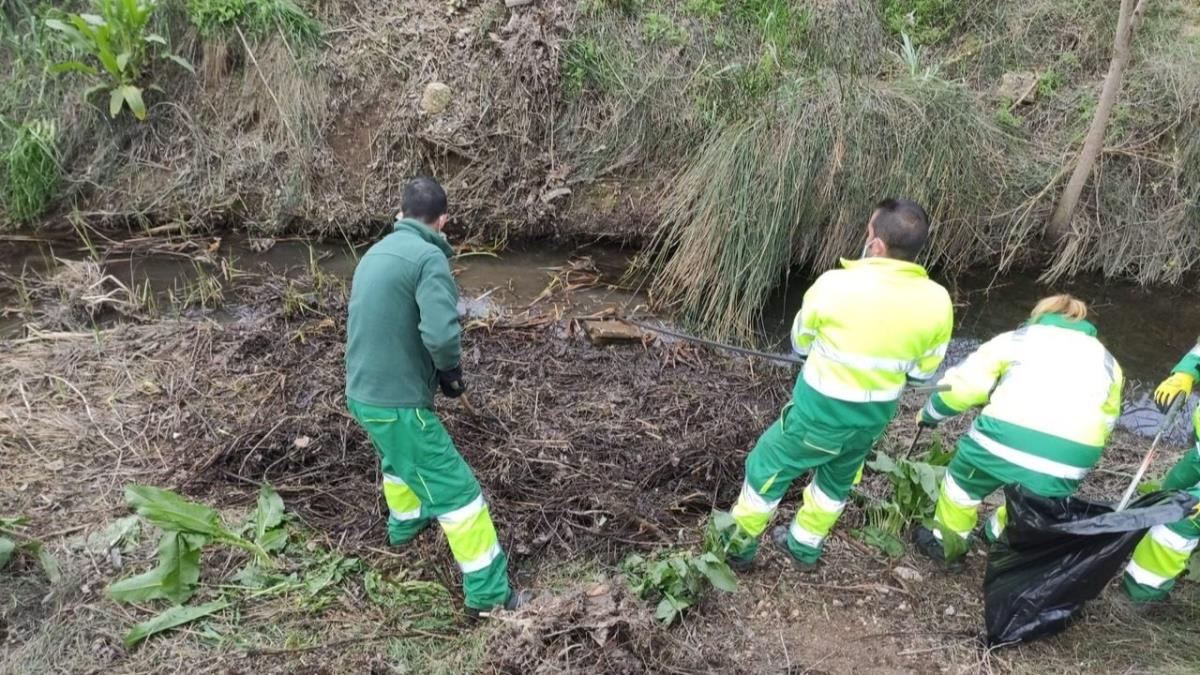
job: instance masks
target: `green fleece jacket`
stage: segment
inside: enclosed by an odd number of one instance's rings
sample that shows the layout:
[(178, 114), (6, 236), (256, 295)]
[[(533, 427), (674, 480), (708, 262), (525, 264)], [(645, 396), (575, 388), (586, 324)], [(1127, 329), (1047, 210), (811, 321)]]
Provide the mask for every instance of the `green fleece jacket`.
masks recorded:
[(395, 224), (393, 232), (372, 246), (360, 260), (353, 276), (347, 329), (346, 364), (346, 397), (368, 405), (391, 408), (432, 408), (437, 383), (436, 372), (458, 367), (461, 355), (460, 326), (457, 313), (458, 293), (448, 260), (453, 251), (444, 238), (419, 221), (404, 218)]

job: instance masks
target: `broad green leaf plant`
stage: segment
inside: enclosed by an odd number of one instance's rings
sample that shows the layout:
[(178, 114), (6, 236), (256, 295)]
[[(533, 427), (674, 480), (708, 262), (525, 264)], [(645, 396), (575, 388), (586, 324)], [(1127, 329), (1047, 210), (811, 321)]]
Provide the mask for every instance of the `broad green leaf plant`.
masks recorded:
[(0, 531), (9, 532), (23, 539), (22, 543), (18, 543), (9, 537), (0, 535), (0, 569), (6, 567), (15, 555), (22, 552), (37, 558), (48, 581), (53, 585), (57, 584), (62, 580), (57, 560), (45, 547), (42, 542), (21, 533), (26, 524), (27, 520), (22, 517), (10, 518), (0, 517)]
[(632, 591), (640, 598), (647, 600), (657, 599), (656, 618), (668, 625), (677, 621), (685, 610), (698, 604), (710, 586), (724, 592), (735, 592), (737, 587), (736, 577), (725, 561), (729, 553), (742, 551), (746, 544), (738, 535), (738, 530), (730, 513), (714, 510), (705, 537), (704, 552), (697, 554), (678, 550), (664, 551), (647, 558), (637, 555), (630, 556), (623, 563), (622, 567)]
[(158, 565), (153, 570), (113, 583), (106, 591), (115, 600), (125, 602), (140, 602), (157, 599), (165, 599), (179, 605), (188, 601), (196, 591), (200, 575), (200, 557), (203, 547), (211, 543), (225, 544), (249, 551), (257, 562), (270, 562), (269, 551), (282, 549), (286, 542), (286, 531), (283, 525), (283, 504), (277, 493), (268, 487), (263, 487), (251, 520), (241, 529), (253, 532), (253, 538), (249, 540), (223, 523), (218, 513), (209, 507), (189, 501), (174, 492), (150, 486), (129, 486), (125, 493), (126, 500), (144, 520), (164, 531), (157, 548)]
[(149, 24), (160, 0), (92, 0), (96, 13), (65, 13), (46, 21), (46, 26), (60, 33), (75, 52), (82, 54), (85, 58), (58, 63), (51, 70), (56, 73), (77, 72), (101, 79), (102, 83), (85, 92), (85, 99), (100, 89), (109, 91), (109, 114), (115, 118), (127, 107), (138, 120), (144, 120), (148, 114), (143, 94), (144, 71), (153, 57), (167, 59), (194, 73), (192, 65), (186, 60), (170, 51), (166, 38), (150, 31)]
[[(158, 565), (153, 569), (111, 584), (106, 592), (119, 602), (141, 602), (158, 599), (167, 599), (174, 605), (148, 620), (135, 625), (124, 638), (125, 648), (130, 648), (150, 636), (216, 613), (230, 605), (224, 598), (194, 606), (183, 605), (197, 592), (200, 576), (200, 558), (203, 547), (211, 543), (230, 545), (250, 552), (253, 556), (247, 569), (259, 570), (261, 566), (274, 565), (269, 553), (282, 550), (287, 545), (287, 532), (284, 521), (284, 505), (279, 495), (267, 485), (259, 493), (255, 510), (247, 521), (237, 528), (230, 528), (213, 508), (187, 500), (174, 492), (150, 486), (135, 486), (126, 488), (125, 498), (141, 518), (164, 531), (157, 548)], [(116, 523), (105, 532), (103, 542), (112, 545), (136, 534), (134, 524), (123, 520)]]

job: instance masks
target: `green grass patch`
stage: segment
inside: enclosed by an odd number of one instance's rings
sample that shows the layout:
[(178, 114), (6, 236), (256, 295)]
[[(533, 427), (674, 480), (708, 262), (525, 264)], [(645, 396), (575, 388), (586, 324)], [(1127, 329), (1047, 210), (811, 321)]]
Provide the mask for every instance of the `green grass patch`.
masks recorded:
[(793, 49), (805, 38), (811, 22), (811, 15), (808, 10), (796, 7), (794, 3), (787, 0), (741, 0), (735, 11), (736, 16), (756, 27), (760, 33), (764, 47), (773, 50), (779, 60), (789, 64), (793, 62)]
[(295, 43), (315, 44), (322, 35), (322, 27), (308, 12), (291, 0), (187, 0), (187, 10), (191, 22), (196, 25), (202, 35), (208, 36), (237, 27), (249, 34), (259, 37), (280, 31)]
[(574, 96), (589, 88), (605, 91), (615, 86), (617, 79), (615, 63), (596, 38), (587, 37), (571, 39), (566, 45), (561, 66), (564, 92), (570, 96)]
[(684, 4), (683, 10), (687, 13), (708, 19), (713, 19), (721, 15), (724, 11), (727, 4), (726, 0), (687, 0)]
[(1039, 74), (1036, 86), (1036, 97), (1043, 98), (1051, 96), (1063, 86), (1064, 82), (1064, 78), (1062, 74), (1053, 69), (1048, 69)]
[(642, 31), (647, 40), (652, 43), (668, 43), (674, 45), (686, 44), (689, 40), (689, 33), (683, 28), (679, 26), (666, 14), (658, 12), (649, 12), (642, 18)]
[(959, 20), (958, 13), (963, 0), (884, 0), (883, 19), (890, 30), (897, 35), (904, 33), (910, 35), (916, 44), (934, 44), (946, 38)]
[(11, 143), (0, 158), (4, 173), (0, 185), (0, 203), (9, 217), (19, 221), (27, 221), (42, 214), (56, 195), (62, 178), (62, 168), (59, 160), (57, 146), (57, 128), (53, 122), (39, 120), (19, 125), (11, 132)]

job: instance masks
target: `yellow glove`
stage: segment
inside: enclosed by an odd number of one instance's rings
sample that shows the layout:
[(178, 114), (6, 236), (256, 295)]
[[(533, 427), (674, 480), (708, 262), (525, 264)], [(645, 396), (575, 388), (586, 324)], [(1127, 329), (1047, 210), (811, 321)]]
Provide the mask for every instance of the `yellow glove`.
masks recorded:
[(1177, 397), (1182, 396), (1187, 397), (1191, 392), (1196, 379), (1188, 373), (1174, 373), (1159, 385), (1154, 394), (1154, 399), (1157, 406), (1164, 411), (1170, 407)]

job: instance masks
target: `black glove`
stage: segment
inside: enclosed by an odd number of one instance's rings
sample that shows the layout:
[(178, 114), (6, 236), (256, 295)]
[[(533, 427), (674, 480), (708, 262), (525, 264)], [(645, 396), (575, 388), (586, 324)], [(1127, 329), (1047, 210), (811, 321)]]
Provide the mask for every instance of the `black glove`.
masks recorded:
[(462, 395), (466, 390), (466, 386), (463, 378), (461, 366), (455, 366), (454, 368), (437, 373), (439, 385), (442, 393), (449, 398), (456, 398)]

